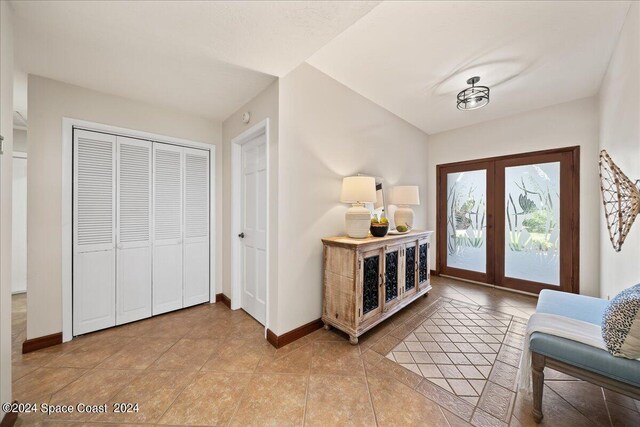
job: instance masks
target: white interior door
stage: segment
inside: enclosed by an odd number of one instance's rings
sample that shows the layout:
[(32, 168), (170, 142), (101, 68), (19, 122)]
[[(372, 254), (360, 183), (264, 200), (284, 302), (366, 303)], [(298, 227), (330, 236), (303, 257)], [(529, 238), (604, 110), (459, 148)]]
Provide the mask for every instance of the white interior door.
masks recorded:
[(80, 130), (74, 130), (74, 177), (73, 190), (74, 194), (73, 279), (73, 334), (77, 335), (112, 326), (116, 324), (115, 295), (115, 233), (115, 228), (116, 136)]
[(240, 236), (241, 240), (241, 307), (263, 325), (266, 320), (266, 272), (267, 261), (266, 257), (267, 203), (267, 186), (266, 139), (264, 133), (242, 145), (241, 164), (242, 168), (241, 181), (241, 232)]
[(27, 280), (26, 260), (27, 256), (27, 160), (26, 155), (14, 152), (13, 159), (13, 178), (12, 201), (12, 274), (11, 287), (12, 293), (26, 292)]
[(184, 252), (183, 299), (185, 307), (209, 301), (209, 152), (197, 149), (184, 148)]
[(151, 143), (152, 142), (117, 136), (117, 239), (116, 324), (123, 324), (151, 316), (152, 281), (151, 274), (152, 249), (151, 239)]
[(183, 249), (182, 245), (183, 203), (183, 147), (153, 142), (154, 240), (153, 273), (153, 311), (154, 315), (178, 309), (183, 307)]

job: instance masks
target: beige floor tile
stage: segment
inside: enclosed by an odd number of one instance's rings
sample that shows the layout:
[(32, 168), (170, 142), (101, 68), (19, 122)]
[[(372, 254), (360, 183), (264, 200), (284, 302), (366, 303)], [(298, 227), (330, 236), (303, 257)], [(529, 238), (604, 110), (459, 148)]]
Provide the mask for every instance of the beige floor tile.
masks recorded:
[(447, 421), (451, 427), (471, 427), (472, 425), (458, 416), (443, 408), (441, 408), (442, 411)]
[[(57, 392), (51, 397), (50, 404), (55, 405), (74, 405), (80, 403), (87, 405), (104, 405), (119, 391), (138, 376), (141, 371), (121, 370), (93, 370), (86, 373), (82, 376)], [(93, 417), (93, 414), (75, 411), (71, 413), (63, 413), (51, 414), (47, 419), (56, 420), (82, 420), (87, 421)]]
[(512, 366), (499, 361), (496, 361), (491, 372), (489, 376), (489, 380), (506, 388), (512, 391), (516, 391), (516, 385), (517, 375), (518, 369)]
[(98, 367), (101, 369), (146, 369), (176, 342), (178, 338), (155, 338), (137, 337), (124, 346), (121, 350), (104, 360)]
[(284, 374), (255, 374), (252, 378), (229, 425), (234, 426), (261, 425), (288, 426), (297, 426), (303, 423), (308, 377), (302, 375)]
[(508, 425), (507, 423), (502, 421), (483, 411), (481, 409), (477, 409), (474, 413), (471, 422), (473, 426), (478, 427), (507, 427)]
[(609, 411), (611, 421), (613, 426), (627, 427), (635, 427), (640, 426), (640, 413), (637, 412), (625, 407), (611, 403), (607, 403)]
[(414, 389), (422, 380), (424, 378), (419, 374), (405, 368), (398, 364), (387, 359), (383, 359), (375, 366), (369, 366), (366, 370), (368, 376), (376, 376), (392, 378)]
[(267, 356), (263, 357), (256, 368), (256, 372), (265, 373), (280, 373), (303, 374), (308, 374), (310, 370), (313, 351), (313, 345), (307, 345), (289, 353), (283, 356)]
[(313, 343), (313, 351), (311, 365), (311, 373), (315, 374), (354, 375), (364, 375), (363, 361), (360, 357), (360, 351), (358, 346), (354, 346), (345, 341), (341, 342), (318, 341)]
[[(360, 345), (351, 346), (344, 332), (320, 329), (276, 351), (265, 341), (263, 327), (242, 311), (231, 311), (221, 304), (206, 304), (78, 337), (71, 342), (23, 355), (19, 352), (26, 335), (26, 296), (13, 296), (12, 335), (13, 378), (16, 395), (44, 402), (82, 399), (92, 401), (137, 401), (140, 413), (135, 414), (95, 416), (91, 423), (146, 423), (215, 425), (232, 423), (236, 425), (257, 424), (302, 425), (304, 413), (308, 424), (333, 425), (373, 425), (369, 395), (361, 388), (375, 389), (376, 399), (395, 403), (398, 407), (419, 406), (397, 416), (392, 424), (402, 424), (405, 417), (416, 424), (457, 426), (504, 425), (496, 409), (515, 395), (500, 385), (509, 386), (518, 363), (526, 321), (535, 308), (535, 299), (495, 289), (434, 277), (432, 295), (416, 302), (360, 337)], [(594, 387), (547, 368), (543, 408), (545, 416), (542, 425), (580, 427), (603, 424), (610, 417), (615, 425), (640, 425), (637, 402), (615, 393), (605, 392), (607, 401), (598, 397)], [(484, 377), (493, 379), (449, 378), (461, 394), (461, 381), (466, 381), (476, 394), (488, 395), (488, 388), (496, 387), (505, 392), (490, 399), (467, 395), (458, 397), (445, 378), (424, 379), (430, 367), (440, 373), (423, 345), (434, 345), (429, 351), (445, 354), (446, 363), (464, 376), (464, 366), (478, 369)], [(518, 395), (511, 410), (506, 413), (512, 427), (535, 426), (531, 415), (531, 402)], [(43, 417), (36, 414), (22, 414), (16, 425), (66, 425), (85, 421), (85, 417)], [(386, 357), (390, 350), (409, 351), (406, 343), (421, 344), (410, 356), (415, 363), (399, 355), (403, 366)], [(385, 403), (381, 403), (382, 425), (395, 413)], [(129, 375), (121, 375), (122, 370), (105, 368), (133, 367)], [(472, 344), (482, 344), (482, 356)], [(504, 345), (499, 344), (506, 329)], [(455, 299), (448, 306), (446, 297)], [(477, 403), (486, 410), (474, 408)]]
[(154, 362), (148, 369), (163, 370), (199, 370), (213, 354), (217, 354), (221, 351), (222, 345), (222, 340), (182, 338)]
[(38, 368), (14, 382), (12, 388), (13, 399), (22, 402), (41, 403), (48, 400), (51, 395), (61, 389), (81, 376), (86, 370), (74, 368)]
[(12, 381), (15, 381), (14, 382), (37, 369), (38, 369), (38, 366), (34, 365), (13, 364), (12, 367)]
[(446, 426), (447, 422), (438, 405), (424, 396), (396, 380), (377, 376), (367, 376), (369, 388), (377, 422), (381, 426), (414, 425), (436, 425)]
[(506, 422), (510, 419), (516, 395), (515, 393), (497, 384), (488, 381), (484, 388), (484, 390), (478, 403), (478, 407), (486, 412), (502, 421)]
[(77, 349), (62, 354), (52, 359), (46, 366), (49, 367), (70, 367), (91, 369), (98, 365), (111, 356), (118, 352), (132, 340), (131, 338), (114, 336), (102, 339), (92, 343), (86, 343)]
[(477, 396), (478, 394), (468, 381), (464, 379), (448, 379), (447, 381), (455, 394), (459, 396)]
[(251, 378), (251, 374), (235, 373), (199, 372), (192, 383), (188, 385), (166, 412), (160, 421), (161, 424), (221, 425), (227, 424), (236, 409), (245, 390)]
[[(578, 427), (592, 426), (593, 423), (546, 385), (543, 394), (543, 406), (542, 404), (543, 419), (540, 425), (547, 426)], [(539, 426), (535, 422), (532, 415), (532, 402), (530, 397), (522, 394), (518, 394), (513, 413), (523, 426), (532, 427)]]
[(269, 343), (264, 340), (231, 340), (225, 342), (222, 349), (219, 354), (212, 356), (204, 365), (202, 369), (206, 371), (238, 372), (253, 373), (261, 359), (265, 356), (271, 356), (275, 354), (275, 350)]
[(131, 382), (110, 399), (109, 407), (118, 402), (138, 403), (138, 412), (98, 414), (91, 419), (97, 421), (117, 422), (119, 423), (128, 422), (157, 423), (163, 415), (183, 390), (195, 377), (195, 372), (179, 371), (154, 371), (148, 370), (141, 373)]
[[(391, 335), (386, 335), (380, 339), (374, 344), (371, 347), (371, 349), (383, 355), (385, 355), (399, 344), (401, 341), (400, 339)], [(417, 342), (412, 342), (418, 346), (421, 345)], [(422, 347), (420, 346), (420, 349), (415, 349), (422, 351)]]
[(600, 425), (605, 426), (609, 424), (609, 419), (603, 393), (601, 388), (586, 382), (580, 381), (575, 381), (571, 382), (565, 381), (549, 381), (544, 383), (561, 397), (589, 419)]
[(370, 426), (375, 425), (375, 418), (369, 394), (366, 378), (357, 376), (340, 376), (312, 375), (309, 380), (309, 389), (307, 395), (307, 404), (305, 414), (305, 425), (312, 426)]
[(470, 421), (474, 410), (473, 406), (467, 402), (440, 387), (439, 387), (427, 380), (423, 380), (416, 388), (417, 391), (444, 408), (456, 414), (466, 421)]
[(613, 403), (627, 408), (636, 411), (640, 411), (640, 410), (637, 406), (638, 401), (633, 401), (635, 400), (629, 397), (612, 391), (607, 389), (603, 389), (604, 393), (605, 400), (609, 403)]

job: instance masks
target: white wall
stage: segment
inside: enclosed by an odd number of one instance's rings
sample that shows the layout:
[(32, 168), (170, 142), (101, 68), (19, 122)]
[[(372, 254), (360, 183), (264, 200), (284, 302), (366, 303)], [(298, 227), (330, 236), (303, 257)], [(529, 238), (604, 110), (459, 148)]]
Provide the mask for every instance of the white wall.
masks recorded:
[[(11, 5), (3, 0), (0, 4), (0, 134), (4, 137), (3, 150), (0, 162), (0, 402), (11, 402), (11, 274), (12, 188), (12, 155), (13, 125), (13, 13)], [(5, 412), (0, 410), (0, 419), (4, 416)]]
[[(436, 134), (430, 135), (425, 167), (428, 174), (428, 188), (426, 202), (428, 210), (428, 228), (433, 231), (436, 227), (436, 165), (466, 160), (556, 148), (580, 145), (580, 293), (595, 296), (599, 295), (599, 212), (600, 208), (598, 169), (598, 117), (597, 100), (592, 97), (549, 107), (501, 119)], [(435, 266), (435, 251), (431, 251), (431, 264)], [(461, 114), (473, 114), (473, 112), (461, 112)], [(433, 242), (435, 247), (436, 241), (435, 236)]]
[[(632, 181), (640, 179), (640, 85), (639, 81), (640, 75), (640, 4), (634, 2), (629, 11), (615, 50), (610, 62), (599, 96), (600, 108), (600, 148), (606, 149), (614, 161)], [(604, 298), (612, 297), (625, 288), (640, 283), (640, 264), (638, 260), (640, 252), (640, 217), (636, 219), (622, 247), (621, 252), (616, 252), (610, 242), (603, 210), (600, 205), (600, 235), (601, 239), (600, 256), (601, 270), (600, 275), (601, 287), (600, 296)]]
[[(321, 317), (322, 301), (322, 237), (344, 234), (344, 216), (348, 206), (339, 202), (342, 177), (362, 172), (383, 177), (388, 187), (405, 184), (416, 184), (420, 186), (422, 200), (426, 199), (427, 170), (424, 163), (427, 156), (427, 135), (421, 131), (307, 64), (303, 64), (280, 81), (279, 197), (278, 322), (275, 333), (279, 335)], [(424, 204), (415, 210), (417, 229), (426, 227), (426, 208)]]
[[(28, 139), (29, 153), (28, 184), (28, 264), (27, 339), (60, 332), (62, 328), (61, 291), (62, 262), (61, 255), (62, 229), (61, 225), (62, 179), (62, 118), (67, 117), (217, 145), (216, 183), (217, 207), (216, 218), (220, 218), (221, 196), (221, 124), (199, 117), (150, 105), (36, 76), (29, 75), (28, 109), (29, 123)], [(220, 221), (216, 225), (216, 234), (221, 235)], [(219, 257), (221, 246), (218, 240), (216, 250)], [(215, 262), (219, 271), (220, 261)]]
[(13, 167), (12, 210), (12, 274), (11, 287), (12, 293), (18, 293), (27, 291), (27, 159), (25, 153), (20, 153), (14, 150)]
[[(231, 140), (253, 126), (268, 118), (269, 122), (269, 218), (269, 289), (268, 326), (272, 331), (277, 319), (277, 295), (278, 273), (277, 269), (278, 249), (278, 199), (277, 195), (278, 185), (278, 151), (279, 117), (279, 83), (277, 80), (267, 88), (244, 105), (225, 120), (222, 126), (222, 139), (224, 148), (223, 165), (223, 256), (222, 260), (223, 266), (222, 293), (231, 298), (231, 239), (238, 238), (231, 233)], [(250, 123), (246, 124), (242, 122), (242, 114), (248, 111), (251, 115)]]

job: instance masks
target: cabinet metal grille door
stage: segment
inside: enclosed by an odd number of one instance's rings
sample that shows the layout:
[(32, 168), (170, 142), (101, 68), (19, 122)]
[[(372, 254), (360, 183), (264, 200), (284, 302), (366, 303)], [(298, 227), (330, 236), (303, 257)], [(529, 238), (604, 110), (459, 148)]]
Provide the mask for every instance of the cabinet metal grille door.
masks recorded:
[(152, 281), (151, 276), (151, 186), (151, 142), (122, 137), (117, 137), (117, 168), (118, 172), (117, 189), (117, 239), (116, 324), (122, 324), (151, 316)]
[(419, 284), (427, 281), (429, 276), (428, 261), (428, 243), (424, 243), (419, 245)]
[(363, 266), (363, 316), (379, 307), (379, 274), (380, 258), (376, 255), (364, 259)]
[(74, 199), (73, 278), (74, 282), (73, 303), (73, 333), (77, 335), (115, 325), (115, 192), (115, 137), (111, 135), (74, 130), (74, 170), (73, 185)]
[(415, 245), (406, 248), (405, 253), (405, 292), (415, 288), (416, 270), (415, 265), (416, 259), (415, 255), (416, 251)]
[(189, 306), (209, 301), (209, 167), (209, 151), (185, 148), (184, 155), (185, 169), (184, 192), (185, 196), (184, 211), (184, 227), (185, 231), (184, 248), (184, 306)]
[(399, 267), (399, 252), (398, 250), (386, 253), (385, 258), (385, 302), (389, 302), (398, 298), (398, 289)]
[(153, 185), (154, 199), (154, 246), (153, 269), (153, 315), (178, 309), (183, 307), (183, 250), (182, 246), (183, 180), (183, 148), (165, 144), (153, 143), (154, 161), (153, 165), (154, 173), (154, 181)]

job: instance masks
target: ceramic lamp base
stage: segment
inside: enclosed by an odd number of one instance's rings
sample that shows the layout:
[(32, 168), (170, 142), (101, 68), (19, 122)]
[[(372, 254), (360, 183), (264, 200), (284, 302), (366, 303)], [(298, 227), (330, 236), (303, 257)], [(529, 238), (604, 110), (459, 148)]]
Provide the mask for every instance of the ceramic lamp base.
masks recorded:
[(408, 207), (403, 207), (401, 206), (396, 209), (394, 216), (394, 222), (396, 227), (399, 225), (406, 225), (410, 228), (413, 228), (414, 217), (414, 213), (412, 209)]
[(371, 212), (362, 204), (353, 204), (347, 211), (345, 217), (346, 232), (349, 237), (356, 238), (364, 238), (368, 237), (371, 219)]

